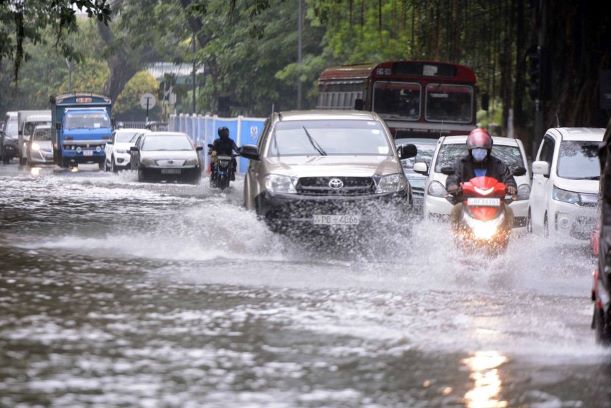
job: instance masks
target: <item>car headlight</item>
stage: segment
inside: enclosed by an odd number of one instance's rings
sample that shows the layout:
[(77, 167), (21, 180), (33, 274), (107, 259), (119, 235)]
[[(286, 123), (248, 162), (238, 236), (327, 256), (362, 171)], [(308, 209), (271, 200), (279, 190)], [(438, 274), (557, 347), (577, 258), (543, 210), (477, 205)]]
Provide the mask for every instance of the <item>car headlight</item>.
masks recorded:
[(555, 186), (553, 188), (552, 197), (554, 200), (571, 204), (578, 204), (580, 201), (580, 197), (578, 193), (565, 190), (559, 188)]
[(186, 160), (184, 164), (186, 166), (197, 166), (199, 163), (200, 162), (196, 159), (188, 159), (190, 160)]
[(438, 197), (445, 198), (448, 194), (445, 187), (438, 181), (433, 181), (429, 184), (428, 191), (427, 189), (428, 194), (434, 197)]
[(40, 149), (40, 145), (38, 143), (34, 142), (31, 146), (31, 150), (35, 151), (39, 151)]
[(274, 193), (279, 193), (294, 194), (297, 192), (295, 186), (297, 182), (297, 178), (282, 175), (270, 174), (265, 177), (265, 187), (269, 192)]
[(405, 189), (408, 184), (404, 174), (398, 173), (380, 177), (377, 183), (376, 190), (376, 194), (384, 194), (398, 192)]
[(523, 184), (518, 187), (517, 192), (517, 200), (528, 200), (529, 198), (530, 193), (531, 189), (530, 185), (526, 184)]

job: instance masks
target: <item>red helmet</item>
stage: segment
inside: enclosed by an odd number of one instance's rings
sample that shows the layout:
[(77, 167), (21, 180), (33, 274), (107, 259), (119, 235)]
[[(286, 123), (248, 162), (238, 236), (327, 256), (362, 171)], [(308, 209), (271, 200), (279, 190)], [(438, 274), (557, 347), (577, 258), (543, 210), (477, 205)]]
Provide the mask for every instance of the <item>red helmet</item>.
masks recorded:
[(480, 128), (476, 128), (469, 133), (467, 140), (467, 149), (470, 151), (475, 148), (483, 148), (489, 151), (492, 149), (493, 142), (491, 137), (486, 129)]

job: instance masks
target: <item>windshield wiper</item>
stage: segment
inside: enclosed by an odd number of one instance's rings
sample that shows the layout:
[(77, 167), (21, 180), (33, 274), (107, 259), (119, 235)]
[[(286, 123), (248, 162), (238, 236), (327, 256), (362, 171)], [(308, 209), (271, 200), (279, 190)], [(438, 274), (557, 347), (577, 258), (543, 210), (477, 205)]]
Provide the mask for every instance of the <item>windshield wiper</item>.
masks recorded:
[(304, 125), (303, 127), (304, 131), (309, 140), (311, 144), (318, 152), (321, 156), (326, 156), (327, 154), (324, 150), (311, 135), (308, 131)]

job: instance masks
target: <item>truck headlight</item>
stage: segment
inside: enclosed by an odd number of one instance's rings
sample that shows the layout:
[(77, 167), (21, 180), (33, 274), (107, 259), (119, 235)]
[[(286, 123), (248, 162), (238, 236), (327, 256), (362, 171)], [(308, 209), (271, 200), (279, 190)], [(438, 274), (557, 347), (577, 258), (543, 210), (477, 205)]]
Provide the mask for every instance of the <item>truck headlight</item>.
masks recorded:
[(297, 192), (295, 186), (297, 182), (297, 178), (282, 175), (270, 174), (265, 177), (265, 188), (272, 193), (279, 193), (294, 194)]
[(407, 181), (403, 173), (398, 173), (380, 177), (377, 183), (376, 190), (376, 194), (384, 194), (398, 192), (405, 189), (407, 186)]
[(554, 200), (571, 204), (578, 204), (580, 201), (580, 197), (578, 193), (565, 190), (559, 188), (555, 186), (553, 188), (552, 197)]
[(429, 184), (428, 191), (427, 189), (428, 194), (434, 197), (438, 197), (445, 198), (448, 194), (444, 186), (438, 181), (433, 181)]
[(528, 200), (529, 198), (530, 193), (531, 189), (530, 185), (526, 184), (523, 184), (518, 187), (517, 192), (517, 200)]

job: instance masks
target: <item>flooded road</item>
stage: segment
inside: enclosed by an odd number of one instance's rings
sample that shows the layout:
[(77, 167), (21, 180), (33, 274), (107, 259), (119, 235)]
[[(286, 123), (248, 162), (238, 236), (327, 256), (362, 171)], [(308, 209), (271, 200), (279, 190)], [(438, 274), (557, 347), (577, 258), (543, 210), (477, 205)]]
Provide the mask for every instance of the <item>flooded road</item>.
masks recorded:
[(336, 237), (313, 243), (317, 238), (291, 239), (273, 234), (252, 214), (242, 209), (240, 181), (228, 195), (209, 191), (205, 179), (200, 186), (138, 183), (132, 173), (112, 174), (89, 170), (73, 173), (45, 168), (35, 174), (10, 166), (0, 166), (0, 406), (287, 407), (392, 407), (457, 406), (480, 407), (611, 407), (611, 353), (595, 345), (590, 327), (592, 306), (589, 297), (593, 259), (584, 243), (557, 243), (530, 236), (513, 239), (507, 254), (495, 259), (465, 259), (453, 246), (446, 226), (423, 222), (416, 224), (413, 231), (378, 232), (365, 236)]

